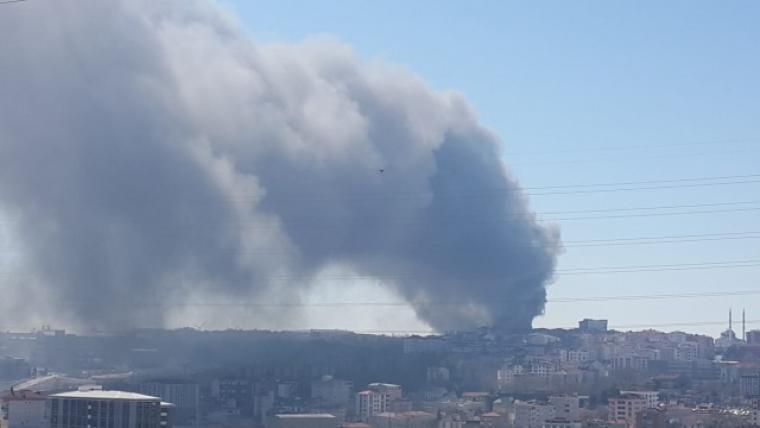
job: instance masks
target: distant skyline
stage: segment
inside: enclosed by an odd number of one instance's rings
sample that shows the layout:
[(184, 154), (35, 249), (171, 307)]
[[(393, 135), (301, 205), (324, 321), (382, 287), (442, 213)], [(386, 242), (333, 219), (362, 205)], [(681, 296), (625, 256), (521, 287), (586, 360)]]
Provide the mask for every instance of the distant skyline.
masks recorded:
[[(347, 44), (368, 61), (378, 59), (406, 66), (438, 89), (461, 91), (478, 112), (481, 122), (499, 135), (507, 149), (505, 161), (524, 187), (627, 182), (760, 174), (760, 81), (760, 57), (754, 54), (760, 41), (760, 2), (646, 1), (632, 3), (596, 1), (482, 2), (355, 2), (241, 1), (225, 1), (257, 42), (295, 42), (314, 37), (333, 37)], [(539, 213), (594, 210), (624, 210), (600, 213), (541, 215), (546, 218), (601, 216), (605, 218), (558, 221), (565, 241), (757, 232), (759, 184), (753, 178), (691, 181), (694, 186), (563, 195), (531, 195), (531, 206)], [(727, 327), (727, 311), (747, 309), (748, 329), (760, 327), (760, 294), (732, 295), (653, 300), (548, 303), (545, 315), (536, 319), (536, 327), (572, 327), (581, 317), (608, 318), (611, 326), (656, 326), (708, 333), (714, 336)], [(560, 273), (549, 289), (549, 299), (750, 291), (760, 291), (757, 266), (705, 269), (567, 276)], [(747, 235), (704, 237), (673, 243), (576, 247), (567, 247), (558, 268), (707, 263), (760, 259), (760, 240)], [(410, 313), (395, 308), (378, 310), (377, 317), (408, 318), (403, 324), (415, 328)], [(683, 215), (645, 215), (641, 214), (689, 212)], [(682, 206), (676, 209), (645, 209), (664, 206)], [(393, 299), (376, 290), (375, 298)], [(350, 314), (365, 314), (366, 307)], [(318, 296), (328, 301), (336, 295)]]

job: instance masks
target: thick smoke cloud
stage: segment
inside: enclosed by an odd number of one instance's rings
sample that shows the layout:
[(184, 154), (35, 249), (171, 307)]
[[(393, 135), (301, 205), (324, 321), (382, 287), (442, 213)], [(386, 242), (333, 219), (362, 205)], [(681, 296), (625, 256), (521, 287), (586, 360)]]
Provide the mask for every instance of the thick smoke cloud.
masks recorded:
[[(432, 91), (420, 78), (397, 66), (359, 61), (347, 46), (330, 39), (295, 44), (252, 44), (231, 18), (212, 3), (188, 1), (80, 1), (74, 2), (27, 2), (4, 7), (0, 20), (0, 204), (29, 278), (4, 276), (5, 309), (24, 319), (49, 311), (77, 325), (117, 328), (162, 324), (167, 316), (167, 305), (207, 298), (293, 303), (321, 272), (337, 265), (345, 275), (321, 276), (322, 281), (349, 283), (352, 279), (375, 278), (408, 300), (420, 318), (438, 330), (496, 324), (509, 329), (526, 329), (545, 304), (545, 286), (551, 279), (559, 246), (558, 231), (537, 224), (520, 189), (503, 164), (499, 139), (480, 126), (460, 94)], [(290, 316), (280, 308), (267, 316)]]

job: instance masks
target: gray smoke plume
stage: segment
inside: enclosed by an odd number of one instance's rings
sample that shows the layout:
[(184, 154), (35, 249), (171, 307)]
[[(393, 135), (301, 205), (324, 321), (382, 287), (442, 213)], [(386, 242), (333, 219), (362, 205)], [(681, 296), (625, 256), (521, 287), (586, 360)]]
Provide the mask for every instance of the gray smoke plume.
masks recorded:
[(15, 274), (1, 277), (5, 310), (22, 319), (44, 319), (44, 312), (79, 325), (118, 328), (165, 323), (168, 304), (197, 303), (197, 297), (258, 302), (297, 302), (301, 291), (328, 267), (340, 266), (345, 275), (322, 276), (322, 280), (346, 283), (359, 278), (375, 278), (410, 302), (419, 318), (439, 330), (494, 324), (509, 329), (529, 328), (533, 318), (544, 310), (546, 284), (551, 280), (559, 247), (558, 231), (538, 224), (516, 182), (503, 165), (500, 141), (481, 126), (460, 94), (432, 91), (421, 79), (397, 66), (359, 61), (347, 46), (333, 40), (314, 40), (296, 44), (253, 44), (234, 21), (213, 3), (201, 1), (81, 1), (6, 4), (0, 13), (0, 209), (20, 259)]

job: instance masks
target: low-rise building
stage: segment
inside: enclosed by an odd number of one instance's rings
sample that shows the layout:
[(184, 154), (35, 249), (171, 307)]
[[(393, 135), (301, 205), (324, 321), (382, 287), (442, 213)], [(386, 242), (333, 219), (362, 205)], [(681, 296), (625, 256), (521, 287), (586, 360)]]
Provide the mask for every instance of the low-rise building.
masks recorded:
[(751, 345), (759, 345), (760, 343), (760, 330), (751, 330), (746, 333), (746, 339), (748, 344)]
[(582, 319), (579, 323), (579, 330), (582, 332), (594, 332), (592, 333), (606, 332), (608, 327), (608, 321), (606, 320)]
[(385, 412), (374, 415), (370, 418), (370, 424), (372, 427), (385, 428), (434, 428), (438, 425), (436, 415), (427, 412), (415, 411), (407, 412)]
[(624, 424), (628, 427), (634, 427), (635, 425), (637, 413), (647, 408), (647, 400), (639, 395), (635, 394), (621, 394), (620, 396), (608, 399), (608, 417), (610, 422), (615, 423)]
[(578, 395), (555, 395), (549, 397), (549, 404), (554, 407), (554, 412), (555, 418), (564, 419), (570, 421), (578, 421), (580, 418), (580, 399)]
[(621, 391), (621, 394), (634, 394), (640, 396), (646, 400), (646, 407), (651, 409), (656, 408), (659, 402), (659, 391), (636, 391), (630, 390), (628, 391)]
[(760, 373), (756, 373), (754, 374), (746, 374), (739, 377), (739, 387), (741, 395), (747, 397), (756, 397), (760, 396)]
[(548, 420), (543, 423), (543, 428), (581, 428), (582, 426), (581, 422), (575, 421), (571, 421), (564, 418), (554, 418)]
[(272, 428), (338, 428), (338, 423), (337, 418), (331, 414), (320, 413), (316, 414), (281, 414), (275, 415)]
[(336, 379), (331, 376), (325, 376), (320, 379), (311, 383), (311, 397), (315, 405), (322, 407), (346, 406), (349, 402), (351, 398), (351, 391), (354, 385), (351, 381)]
[(137, 385), (136, 392), (147, 395), (158, 397), (164, 401), (173, 403), (176, 407), (175, 414), (178, 423), (184, 423), (197, 425), (200, 414), (200, 386), (197, 382), (175, 379), (167, 379), (165, 380), (157, 380)]
[(532, 401), (528, 402), (520, 401), (514, 401), (514, 426), (524, 428), (539, 428), (543, 427), (544, 422), (555, 417), (555, 410), (554, 406), (547, 404), (540, 404)]
[(0, 425), (4, 428), (48, 428), (48, 423), (46, 416), (46, 396), (38, 392), (29, 391), (25, 390), (21, 391), (11, 391), (3, 396), (0, 406)]

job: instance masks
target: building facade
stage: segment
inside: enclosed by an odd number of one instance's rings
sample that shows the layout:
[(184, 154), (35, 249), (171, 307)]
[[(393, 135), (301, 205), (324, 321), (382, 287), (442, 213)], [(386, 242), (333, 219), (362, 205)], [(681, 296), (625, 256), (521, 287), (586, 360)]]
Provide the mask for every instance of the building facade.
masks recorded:
[(356, 414), (359, 419), (365, 422), (369, 420), (375, 414), (387, 412), (391, 409), (391, 404), (395, 401), (402, 399), (402, 391), (399, 385), (379, 383), (373, 383), (369, 385), (367, 390), (357, 393), (356, 398)]
[(514, 401), (514, 426), (524, 428), (539, 428), (543, 427), (545, 422), (555, 417), (555, 410), (554, 406), (547, 404), (540, 404), (533, 402)]
[(159, 398), (141, 394), (118, 391), (90, 390), (82, 390), (51, 395), (48, 399), (49, 428), (171, 428), (170, 404), (165, 404), (162, 409), (162, 404)]
[(46, 398), (44, 395), (30, 391), (12, 391), (2, 397), (0, 408), (0, 425), (4, 428), (47, 428), (46, 409)]
[(646, 407), (652, 409), (657, 408), (659, 401), (659, 391), (619, 391), (623, 394), (634, 394), (640, 396), (646, 400)]
[(544, 422), (543, 428), (582, 428), (582, 424), (576, 421), (572, 421), (562, 418), (554, 418)]
[(274, 417), (273, 428), (337, 428), (338, 424), (337, 418), (333, 415), (329, 414), (279, 414)]
[(200, 415), (200, 386), (198, 383), (180, 380), (160, 380), (162, 381), (147, 382), (138, 385), (137, 392), (147, 395), (157, 397), (164, 401), (169, 402), (175, 405), (175, 416), (177, 423), (198, 426)]
[(608, 413), (610, 422), (620, 424), (624, 424), (628, 427), (634, 427), (636, 422), (636, 415), (647, 408), (647, 400), (639, 395), (637, 394), (622, 394), (618, 397), (610, 398), (608, 401)]
[(345, 406), (350, 400), (353, 383), (350, 381), (332, 378), (331, 376), (326, 376), (321, 379), (311, 383), (311, 398), (317, 402), (320, 406), (327, 407)]
[(582, 319), (579, 323), (579, 330), (583, 332), (606, 332), (608, 327), (608, 321), (606, 320)]
[(556, 395), (549, 397), (549, 404), (554, 407), (555, 415), (554, 413), (555, 418), (571, 421), (578, 421), (580, 418), (580, 398), (576, 395)]

